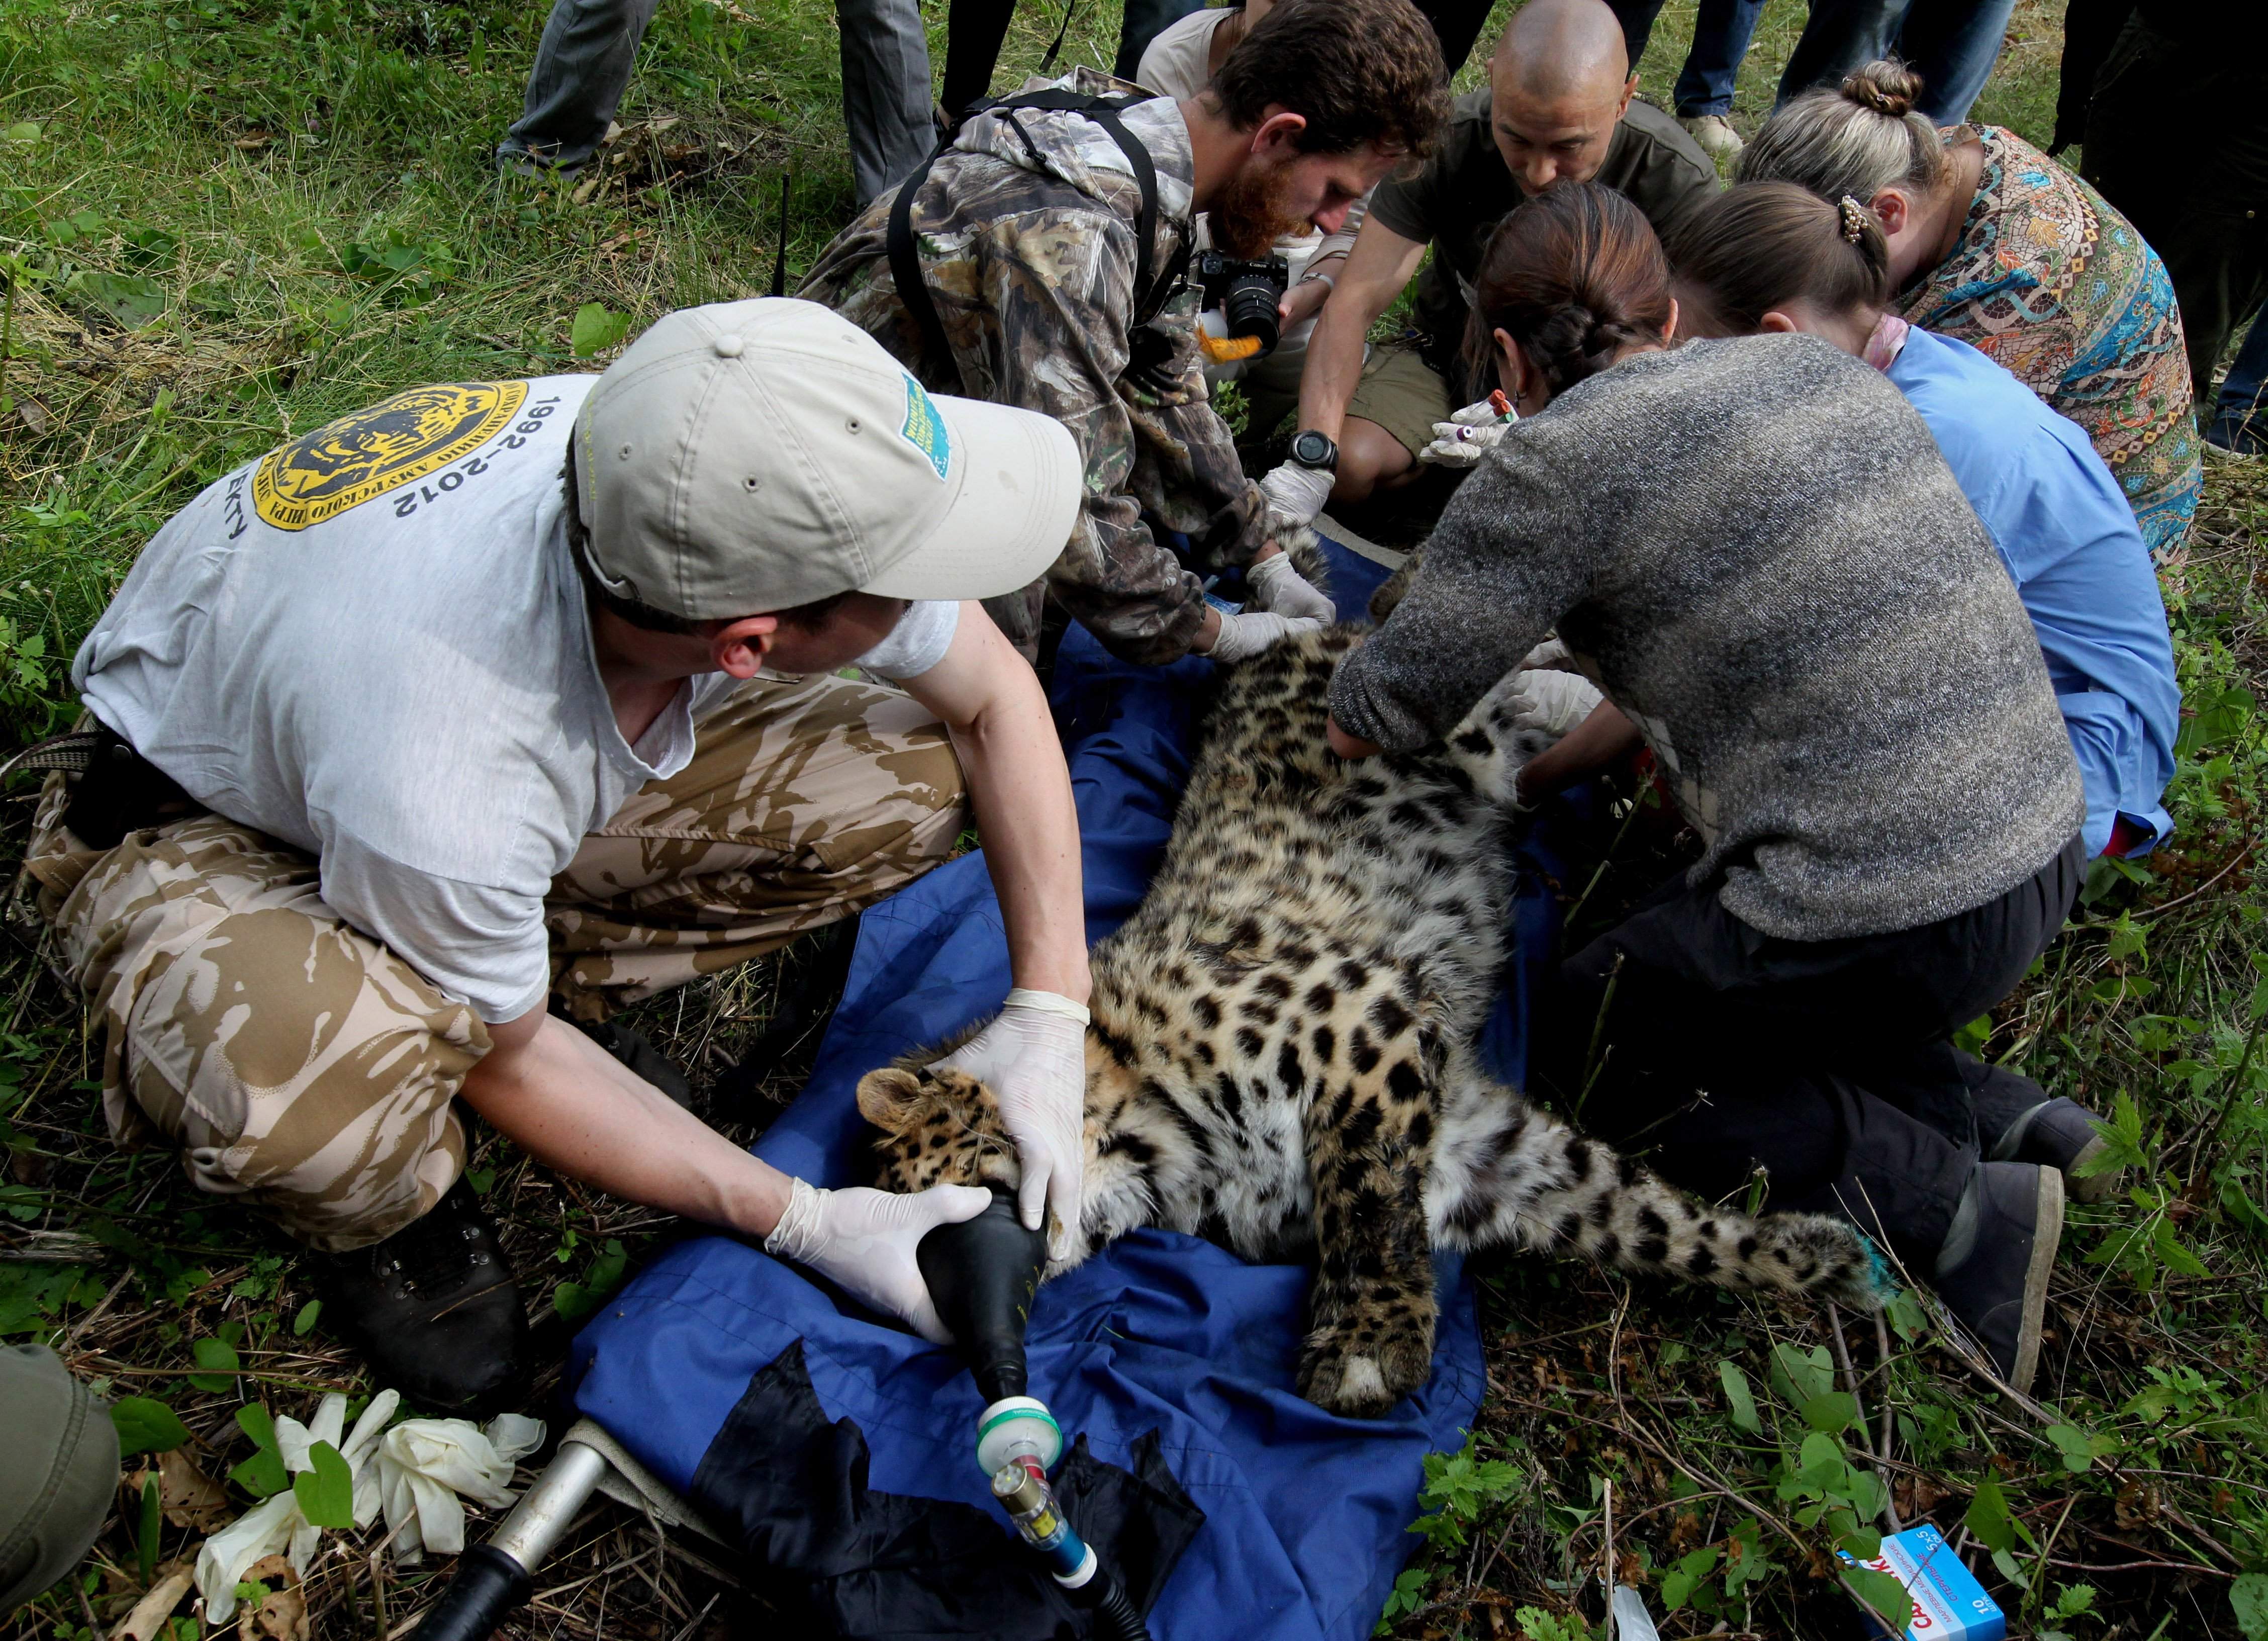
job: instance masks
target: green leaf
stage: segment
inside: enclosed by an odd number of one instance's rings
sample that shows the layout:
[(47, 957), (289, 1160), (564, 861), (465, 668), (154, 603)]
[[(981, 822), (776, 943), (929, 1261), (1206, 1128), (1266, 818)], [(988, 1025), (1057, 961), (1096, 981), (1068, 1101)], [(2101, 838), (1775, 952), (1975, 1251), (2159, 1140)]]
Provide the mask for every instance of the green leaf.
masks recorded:
[(2128, 1168), (2147, 1169), (2147, 1161), (2143, 1120), (2132, 1094), (2122, 1091), (2116, 1097), (2110, 1120), (2094, 1120), (2091, 1124), (2096, 1135), (2103, 1141), (2102, 1150), (2073, 1171), (2078, 1178), (2089, 1178)]
[(261, 1404), (249, 1403), (239, 1408), (234, 1417), (240, 1429), (254, 1441), (256, 1450), (253, 1456), (231, 1469), (229, 1478), (257, 1497), (266, 1499), (291, 1486), (291, 1476), (284, 1462), (271, 1415)]
[(1822, 1494), (1842, 1494), (1849, 1470), (1841, 1444), (1832, 1437), (1815, 1431), (1807, 1434), (1800, 1446), (1797, 1474), (1803, 1482)]
[(629, 314), (612, 312), (600, 302), (585, 303), (575, 312), (571, 329), (571, 344), (575, 359), (588, 359), (618, 344), (627, 333), (630, 321)]
[(1904, 1586), (1893, 1575), (1867, 1568), (1845, 1567), (1842, 1571), (1843, 1581), (1855, 1597), (1882, 1621), (1892, 1634), (1904, 1635), (1914, 1609), (1911, 1599)]
[(2084, 1431), (2066, 1423), (2049, 1426), (2044, 1433), (2061, 1453), (2064, 1467), (2072, 1474), (2084, 1473), (2091, 1467), (2097, 1451), (2095, 1445)]
[(166, 1403), (152, 1398), (126, 1395), (111, 1404), (110, 1416), (119, 1438), (122, 1458), (178, 1448), (188, 1441), (189, 1432)]
[(1719, 1363), (1719, 1374), (1729, 1407), (1729, 1416), (1736, 1427), (1751, 1433), (1760, 1433), (1761, 1423), (1749, 1382), (1744, 1371), (1733, 1362), (1727, 1360)]
[(1997, 1480), (1988, 1475), (1979, 1484), (1963, 1520), (1973, 1535), (1994, 1552), (2006, 1552), (2014, 1549), (2015, 1532), (2004, 1494)]
[(1825, 1346), (1815, 1346), (1806, 1352), (1786, 1342), (1774, 1346), (1771, 1358), (1771, 1378), (1774, 1389), (1793, 1408), (1800, 1409), (1805, 1403), (1834, 1390), (1834, 1369)]
[(115, 275), (92, 270), (83, 270), (66, 282), (65, 290), (79, 297), (88, 305), (125, 329), (136, 329), (148, 325), (162, 315), (167, 304), (167, 290), (156, 280), (140, 276)]
[(2204, 1263), (2181, 1242), (2169, 1218), (2161, 1217), (2154, 1223), (2153, 1243), (2159, 1260), (2165, 1268), (2183, 1275), (2202, 1277), (2210, 1274)]
[(1806, 1401), (1798, 1411), (1805, 1421), (1814, 1430), (1836, 1437), (1859, 1422), (1859, 1411), (1856, 1399), (1845, 1391), (1831, 1391)]
[(304, 1337), (313, 1330), (319, 1321), (323, 1306), (320, 1299), (306, 1302), (297, 1312), (292, 1326), (292, 1332), (295, 1337)]
[(2133, 925), (2129, 912), (2122, 911), (2110, 927), (2106, 955), (2113, 960), (2122, 960), (2145, 953), (2147, 928)]
[(1723, 1552), (1717, 1547), (1711, 1546), (1689, 1553), (1662, 1577), (1660, 1590), (1665, 1609), (1672, 1613), (1684, 1607), (1696, 1590), (1716, 1568)]
[(1846, 1533), (1838, 1541), (1838, 1547), (1861, 1563), (1872, 1561), (1881, 1555), (1881, 1534), (1874, 1529), (1858, 1526)]
[(2235, 1578), (2230, 1590), (2231, 1605), (2239, 1629), (2246, 1641), (2268, 1641), (2268, 1574), (2250, 1573)]
[(156, 1474), (145, 1477), (141, 1495), (138, 1528), (136, 1537), (136, 1567), (140, 1582), (146, 1590), (152, 1582), (159, 1557), (159, 1544), (162, 1522), (160, 1491)]
[(294, 1475), (291, 1487), (302, 1514), (316, 1526), (344, 1530), (353, 1527), (353, 1480), (351, 1471), (338, 1450), (328, 1442), (315, 1442), (309, 1450), (312, 1468)]
[(199, 1367), (209, 1371), (187, 1375), (188, 1382), (195, 1388), (211, 1393), (224, 1393), (237, 1387), (235, 1373), (241, 1366), (239, 1354), (232, 1343), (220, 1338), (203, 1338), (194, 1342), (192, 1354)]
[(10, 144), (26, 145), (38, 142), (42, 135), (41, 122), (26, 121), (10, 125), (0, 136)]
[(574, 1321), (587, 1316), (597, 1308), (600, 1302), (598, 1297), (588, 1293), (582, 1283), (570, 1281), (561, 1282), (553, 1291), (552, 1301), (555, 1312), (564, 1320)]

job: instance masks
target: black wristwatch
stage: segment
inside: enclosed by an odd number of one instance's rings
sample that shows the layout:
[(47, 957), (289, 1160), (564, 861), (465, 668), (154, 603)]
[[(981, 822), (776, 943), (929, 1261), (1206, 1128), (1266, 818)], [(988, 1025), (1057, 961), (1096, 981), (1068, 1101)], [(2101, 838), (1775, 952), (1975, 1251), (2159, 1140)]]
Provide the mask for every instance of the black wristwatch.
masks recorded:
[(1289, 455), (1292, 462), (1304, 468), (1334, 473), (1339, 452), (1336, 444), (1328, 435), (1309, 428), (1298, 432), (1291, 442)]

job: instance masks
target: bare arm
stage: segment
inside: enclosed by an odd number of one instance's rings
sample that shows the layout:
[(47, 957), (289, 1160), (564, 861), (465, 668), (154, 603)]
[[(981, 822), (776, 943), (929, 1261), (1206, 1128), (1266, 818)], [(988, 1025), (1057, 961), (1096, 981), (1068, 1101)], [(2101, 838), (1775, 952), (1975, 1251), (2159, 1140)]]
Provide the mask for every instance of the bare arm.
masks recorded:
[(490, 1028), (495, 1047), (467, 1074), (462, 1096), (491, 1125), (546, 1165), (615, 1196), (760, 1238), (769, 1236), (789, 1202), (790, 1178), (736, 1146), (617, 1062), (576, 1028), (538, 1009)]
[(908, 691), (945, 721), (964, 770), (1007, 932), (1013, 982), (1019, 987), (1051, 992), (1084, 1003), (1090, 990), (1078, 822), (1062, 750), (1037, 677), (975, 602), (963, 603), (954, 641), (939, 666), (904, 684)]
[(1425, 254), (1425, 244), (1403, 237), (1373, 216), (1366, 218), (1338, 275), (1336, 285), (1324, 303), (1310, 340), (1301, 382), (1299, 425), (1339, 439), (1346, 409), (1361, 378), (1365, 345), (1371, 328), (1415, 275)]
[(1635, 725), (1609, 700), (1602, 700), (1583, 722), (1525, 766), (1518, 778), (1521, 797), (1530, 801), (1557, 791), (1594, 772), (1640, 744), (1641, 737)]

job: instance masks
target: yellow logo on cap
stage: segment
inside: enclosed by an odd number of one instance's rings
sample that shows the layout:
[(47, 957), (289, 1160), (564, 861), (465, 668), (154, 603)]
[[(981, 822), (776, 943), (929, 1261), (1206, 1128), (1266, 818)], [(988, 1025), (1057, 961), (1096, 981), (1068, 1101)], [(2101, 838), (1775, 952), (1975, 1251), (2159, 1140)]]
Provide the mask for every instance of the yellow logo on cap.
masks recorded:
[(262, 458), (252, 480), (254, 512), (265, 523), (284, 530), (300, 530), (423, 477), (479, 447), (506, 427), (527, 395), (526, 381), (443, 383), (409, 389), (320, 427)]
[(910, 374), (904, 375), (908, 403), (902, 435), (927, 458), (941, 482), (948, 478), (952, 455), (949, 437), (941, 416), (925, 390)]

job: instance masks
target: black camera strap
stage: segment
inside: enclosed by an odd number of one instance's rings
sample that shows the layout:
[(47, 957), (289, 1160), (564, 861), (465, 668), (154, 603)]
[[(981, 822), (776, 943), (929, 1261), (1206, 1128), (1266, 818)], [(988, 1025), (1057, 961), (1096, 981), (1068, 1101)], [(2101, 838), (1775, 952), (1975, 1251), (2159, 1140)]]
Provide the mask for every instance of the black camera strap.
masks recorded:
[[(1159, 211), (1156, 168), (1146, 147), (1128, 130), (1120, 116), (1123, 109), (1151, 99), (1138, 96), (1111, 97), (1051, 89), (977, 104), (971, 114), (1033, 110), (1078, 113), (1109, 134), (1129, 162), (1141, 195), (1137, 225), (1139, 249), (1131, 351), (1135, 373), (1155, 367), (1157, 361), (1145, 357), (1159, 351), (1144, 345), (1142, 337), (1182, 283), (1189, 249), (1185, 243), (1169, 267), (1151, 273), (1155, 255)], [(913, 200), (946, 146), (941, 143), (902, 183), (893, 202), (887, 227), (886, 246), (896, 292), (918, 328), (932, 362), (953, 366), (953, 356), (920, 258), (910, 219)]]

